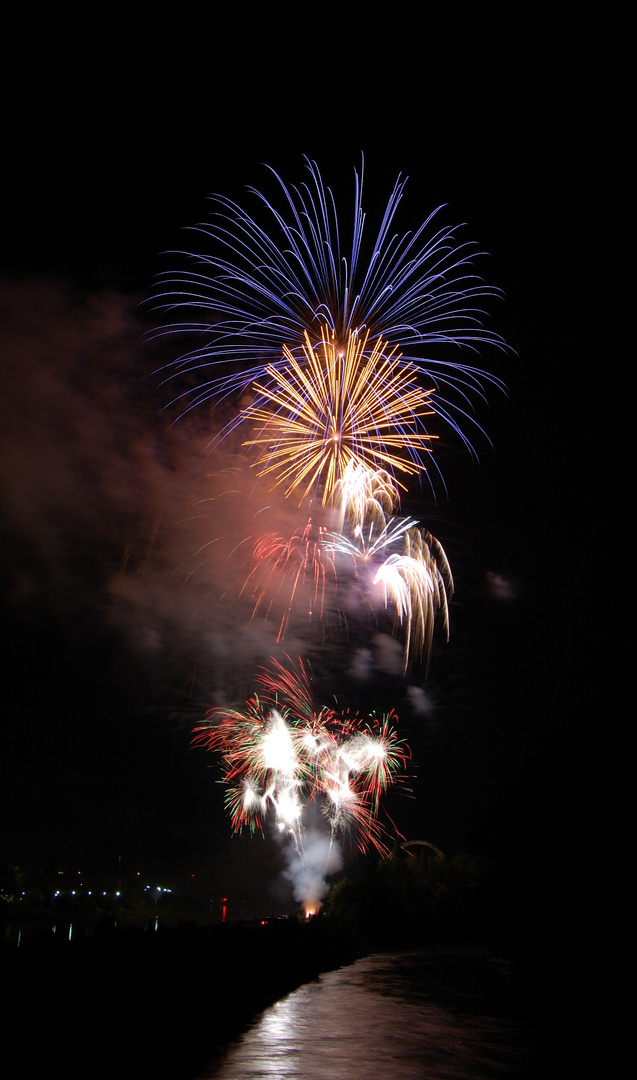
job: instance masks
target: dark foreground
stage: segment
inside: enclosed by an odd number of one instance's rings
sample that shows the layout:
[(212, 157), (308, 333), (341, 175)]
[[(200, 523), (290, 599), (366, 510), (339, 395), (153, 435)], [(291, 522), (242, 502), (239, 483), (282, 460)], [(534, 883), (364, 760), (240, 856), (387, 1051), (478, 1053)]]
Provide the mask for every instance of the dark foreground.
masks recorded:
[(170, 930), (104, 929), (89, 940), (69, 943), (49, 935), (0, 952), (6, 1005), (3, 1009), (6, 1054), (17, 1054), (21, 1074), (35, 1076), (43, 1069), (64, 1064), (94, 1079), (114, 1075), (150, 1075), (156, 1080), (180, 1080), (204, 1070), (215, 1050), (239, 1034), (258, 1012), (299, 985), (356, 957), (345, 943), (316, 924), (283, 921), (263, 926), (256, 923), (207, 927), (188, 925)]
[[(222, 1048), (238, 1036), (263, 1009), (296, 988), (389, 943), (386, 933), (373, 942), (359, 937), (326, 917), (309, 921), (282, 920), (262, 925), (256, 922), (209, 926), (188, 925), (157, 931), (132, 927), (116, 929), (106, 922), (92, 937), (75, 943), (45, 933), (19, 948), (5, 947), (0, 953), (6, 1002), (3, 1013), (6, 1055), (17, 1055), (21, 1075), (32, 1076), (61, 1063), (96, 1080), (102, 1077), (145, 1075), (157, 1080), (185, 1080), (205, 1073)], [(530, 974), (527, 966), (507, 965), (511, 978), (493, 980), (495, 951), (464, 941), (450, 969), (448, 951), (437, 969), (441, 993), (445, 983), (461, 981), (491, 999), (495, 1015), (526, 1014), (558, 1032), (561, 1040), (576, 1047), (580, 1041), (574, 1020), (578, 1010), (573, 988), (555, 977), (560, 964), (548, 964)], [(401, 948), (425, 944), (401, 940)]]

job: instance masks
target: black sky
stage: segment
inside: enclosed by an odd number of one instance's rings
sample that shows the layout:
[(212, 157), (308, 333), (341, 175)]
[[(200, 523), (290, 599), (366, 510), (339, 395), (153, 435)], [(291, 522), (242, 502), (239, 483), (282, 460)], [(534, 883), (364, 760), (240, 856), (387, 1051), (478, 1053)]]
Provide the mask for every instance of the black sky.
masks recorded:
[(347, 201), (364, 151), (369, 211), (385, 202), (398, 172), (409, 176), (402, 223), (414, 226), (441, 202), (490, 255), (481, 270), (507, 297), (492, 307), (493, 325), (518, 353), (506, 362), (491, 357), (509, 386), (509, 398), (494, 396), (481, 418), (494, 446), (481, 445), (479, 465), (450, 448), (443, 466), (449, 496), (416, 508), (447, 548), (457, 579), (450, 645), (435, 650), (425, 716), (409, 710), (407, 686), (381, 677), (360, 695), (394, 694), (407, 715), (415, 762), (414, 801), (395, 811), (402, 825), (451, 850), (476, 829), (482, 813), (553, 738), (568, 733), (570, 751), (579, 753), (572, 731), (603, 722), (613, 693), (598, 560), (612, 504), (599, 446), (606, 417), (594, 387), (617, 360), (605, 312), (619, 299), (611, 271), (612, 225), (624, 217), (624, 152), (621, 137), (621, 92), (609, 65), (610, 39), (596, 41), (596, 70), (606, 75), (603, 93), (591, 75), (592, 35), (532, 36), (533, 49), (520, 54), (521, 37), (500, 26), (500, 42), (408, 41), (383, 34), (334, 51), (323, 38), (287, 48), (269, 26), (268, 48), (216, 25), (210, 50), (157, 47), (131, 31), (110, 51), (70, 58), (67, 49), (44, 67), (46, 93), (14, 101), (8, 138), (3, 246), (0, 261), (3, 316), (3, 606), (5, 626), (2, 858), (14, 862), (126, 862), (163, 875), (206, 874), (218, 891), (239, 891), (258, 879), (271, 888), (274, 854), (264, 842), (229, 839), (217, 774), (188, 744), (191, 724), (213, 700), (240, 699), (246, 670), (260, 661), (263, 644), (255, 630), (241, 639), (241, 664), (224, 616), (205, 607), (215, 573), (194, 557), (219, 523), (215, 507), (192, 513), (205, 496), (208, 434), (205, 414), (170, 429), (161, 410), (168, 398), (154, 376), (158, 348), (144, 343), (144, 300), (157, 274), (175, 265), (163, 252), (183, 245), (182, 228), (205, 218), (211, 190), (242, 200), (244, 185), (263, 183), (265, 161), (291, 181), (300, 180), (306, 153)]

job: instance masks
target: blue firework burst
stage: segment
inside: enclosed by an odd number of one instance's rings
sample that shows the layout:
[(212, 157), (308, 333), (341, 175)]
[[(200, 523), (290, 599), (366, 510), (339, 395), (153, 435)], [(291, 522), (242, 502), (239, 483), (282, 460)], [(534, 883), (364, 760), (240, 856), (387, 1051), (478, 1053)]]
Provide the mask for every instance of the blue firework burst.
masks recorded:
[(413, 232), (397, 232), (395, 220), (407, 180), (399, 175), (371, 242), (363, 202), (363, 169), (354, 172), (353, 212), (348, 220), (341, 220), (332, 192), (325, 184), (316, 163), (306, 158), (307, 180), (299, 185), (288, 185), (272, 168), (267, 167), (276, 193), (272, 198), (253, 188), (247, 189), (255, 204), (254, 216), (223, 195), (211, 195), (215, 210), (209, 222), (195, 227), (202, 240), (201, 252), (181, 252), (195, 262), (192, 268), (165, 276), (153, 299), (174, 314), (160, 333), (194, 335), (195, 345), (164, 370), (168, 377), (188, 376), (188, 390), (178, 392), (184, 412), (206, 401), (240, 394), (256, 382), (267, 387), (273, 370), (285, 371), (284, 348), (301, 362), (308, 338), (318, 342), (325, 331), (344, 346), (352, 335), (366, 335), (370, 352), (380, 340), (390, 349), (399, 349), (404, 364), (414, 366), (435, 391), (434, 411), (472, 448), (465, 426), (475, 423), (472, 413), (476, 395), (483, 397), (487, 384), (502, 385), (498, 378), (468, 360), (486, 346), (507, 350), (504, 340), (486, 327), (485, 300), (501, 294), (475, 273), (473, 261), (479, 253), (474, 243), (457, 239), (462, 226), (439, 226), (440, 206)]

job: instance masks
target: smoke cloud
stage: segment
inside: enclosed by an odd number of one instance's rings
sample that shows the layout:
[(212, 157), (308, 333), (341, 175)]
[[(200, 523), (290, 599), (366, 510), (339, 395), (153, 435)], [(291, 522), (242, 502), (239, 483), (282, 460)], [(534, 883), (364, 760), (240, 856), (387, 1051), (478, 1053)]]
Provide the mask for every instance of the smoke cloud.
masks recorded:
[[(45, 616), (65, 648), (68, 643), (97, 650), (117, 644), (116, 672), (136, 686), (147, 714), (159, 710), (187, 732), (214, 705), (238, 707), (254, 692), (254, 674), (273, 657), (309, 657), (319, 703), (344, 708), (364, 708), (366, 688), (378, 710), (378, 679), (402, 680), (403, 646), (391, 637), (381, 589), (374, 595), (371, 573), (357, 572), (346, 557), (335, 589), (328, 586), (317, 610), (315, 583), (298, 580), (292, 606), (285, 575), (253, 574), (255, 542), (270, 534), (289, 538), (307, 519), (294, 503), (267, 489), (251, 469), (237, 432), (215, 447), (214, 437), (235, 413), (239, 402), (228, 401), (220, 410), (203, 406), (181, 418), (179, 405), (164, 407), (181, 387), (161, 386), (162, 366), (175, 357), (173, 346), (145, 340), (147, 328), (136, 297), (110, 292), (84, 294), (59, 282), (40, 280), (0, 281), (0, 310), (4, 327), (0, 491), (3, 600), (11, 616), (35, 624)], [(307, 828), (301, 854), (285, 846), (285, 876), (298, 903), (319, 904), (329, 890), (328, 878), (342, 867), (342, 851), (321, 828)], [(133, 820), (141, 811), (133, 801), (121, 819)], [(330, 523), (322, 507), (311, 507), (317, 522)], [(285, 636), (278, 633), (285, 615)]]
[(285, 845), (284, 852), (286, 868), (282, 875), (292, 884), (294, 899), (303, 905), (308, 913), (315, 913), (331, 887), (326, 878), (339, 872), (343, 866), (343, 858), (341, 848), (337, 841), (331, 840), (329, 836), (315, 829), (310, 828), (304, 834), (302, 853), (291, 843)]
[[(0, 307), (4, 328), (0, 497), (3, 509), (2, 550), (8, 603), (24, 616), (50, 610), (70, 635), (86, 633), (87, 624), (118, 636), (143, 667), (190, 683), (194, 670), (201, 695), (230, 700), (243, 691), (256, 666), (275, 652), (282, 597), (273, 597), (253, 620), (254, 601), (246, 586), (253, 542), (266, 532), (292, 532), (298, 521), (292, 508), (256, 480), (235, 437), (213, 452), (211, 442), (221, 421), (205, 407), (175, 422), (178, 410), (163, 410), (172, 388), (157, 388), (162, 375), (153, 373), (166, 358), (144, 340), (145, 325), (135, 298), (109, 292), (84, 296), (55, 281), (0, 282)], [(294, 624), (290, 624), (285, 648), (293, 652), (299, 645)]]

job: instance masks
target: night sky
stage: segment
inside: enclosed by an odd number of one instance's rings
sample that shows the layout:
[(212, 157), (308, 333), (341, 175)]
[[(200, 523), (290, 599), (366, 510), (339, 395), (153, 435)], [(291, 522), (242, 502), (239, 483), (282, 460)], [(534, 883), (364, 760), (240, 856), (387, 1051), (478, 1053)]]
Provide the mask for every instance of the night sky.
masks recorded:
[[(350, 706), (396, 708), (413, 749), (412, 798), (395, 795), (390, 811), (404, 833), (454, 852), (469, 842), (505, 790), (527, 783), (527, 773), (544, 754), (573, 764), (613, 712), (608, 596), (615, 589), (602, 570), (613, 544), (609, 468), (602, 465), (610, 409), (597, 396), (618, 358), (607, 310), (623, 304), (610, 270), (614, 223), (624, 218), (624, 157), (614, 85), (591, 84), (587, 37), (540, 42), (523, 59), (506, 47), (395, 41), (383, 34), (350, 53), (307, 40), (296, 54), (272, 43), (267, 53), (218, 27), (209, 55), (192, 41), (187, 55), (132, 35), (99, 58), (76, 59), (58, 51), (44, 68), (47, 91), (31, 103), (16, 103), (8, 132), (0, 280), (2, 315), (2, 603), (4, 619), (1, 860), (26, 864), (140, 869), (182, 887), (193, 872), (214, 897), (225, 893), (261, 904), (279, 896), (277, 848), (268, 840), (231, 837), (213, 759), (190, 747), (191, 727), (213, 703), (238, 706), (253, 689), (253, 674), (273, 651), (271, 627), (247, 619), (238, 595), (246, 566), (232, 550), (250, 531), (249, 478), (236, 453), (209, 453), (212, 418), (205, 406), (176, 423), (157, 369), (179, 355), (179, 343), (144, 337), (157, 320), (144, 304), (157, 274), (184, 264), (167, 252), (192, 244), (181, 230), (206, 218), (212, 190), (244, 202), (246, 185), (264, 186), (266, 162), (292, 183), (302, 178), (304, 154), (316, 161), (347, 212), (352, 199), (354, 170), (364, 154), (369, 217), (383, 207), (399, 172), (409, 177), (400, 223), (407, 231), (443, 202), (445, 223), (468, 222), (466, 234), (488, 253), (479, 269), (507, 298), (490, 304), (491, 325), (516, 351), (508, 359), (485, 351), (482, 363), (508, 383), (508, 397), (494, 390), (478, 417), (494, 445), (478, 440), (479, 463), (448, 439), (439, 455), (448, 492), (411, 491), (405, 507), (442, 539), (456, 578), (449, 644), (436, 642), (428, 681), (419, 670), (402, 679), (379, 646), (364, 679), (350, 677), (347, 650), (309, 649), (321, 690)], [(270, 522), (289, 520), (290, 508), (271, 501)], [(307, 644), (294, 633), (285, 648), (307, 654)], [(236, 496), (221, 497), (231, 467)], [(350, 659), (362, 644), (353, 634)]]

